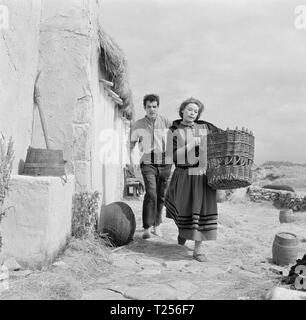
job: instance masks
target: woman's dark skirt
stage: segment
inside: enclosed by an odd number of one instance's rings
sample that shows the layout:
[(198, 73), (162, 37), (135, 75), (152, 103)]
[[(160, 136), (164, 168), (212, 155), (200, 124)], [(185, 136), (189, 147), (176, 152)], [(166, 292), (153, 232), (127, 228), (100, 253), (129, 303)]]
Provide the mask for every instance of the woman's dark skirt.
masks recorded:
[(218, 218), (216, 196), (216, 190), (212, 189), (208, 184), (206, 175), (202, 174), (191, 174), (189, 169), (177, 167), (174, 172), (167, 192), (165, 201), (166, 213), (166, 217), (174, 220), (179, 230), (179, 236), (188, 240), (203, 241), (212, 240), (216, 240), (217, 236), (217, 220)]

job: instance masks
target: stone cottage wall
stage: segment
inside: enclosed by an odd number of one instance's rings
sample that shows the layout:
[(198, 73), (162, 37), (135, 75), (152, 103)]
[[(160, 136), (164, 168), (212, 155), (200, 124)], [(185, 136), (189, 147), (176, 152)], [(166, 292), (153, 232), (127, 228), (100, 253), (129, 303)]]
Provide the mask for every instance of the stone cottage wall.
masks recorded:
[(7, 6), (9, 14), (9, 22), (8, 29), (2, 29), (0, 32), (0, 131), (6, 137), (13, 136), (14, 141), (15, 159), (13, 172), (17, 173), (20, 160), (24, 160), (26, 155), (27, 149), (31, 142), (33, 115), (33, 87), (37, 73), (39, 53), (41, 7), (42, 1), (38, 0), (2, 0), (0, 4)]
[[(101, 73), (99, 65), (98, 36), (97, 31), (100, 6), (99, 2), (88, 0), (84, 1), (76, 0), (63, 1), (59, 0), (45, 0), (42, 11), (39, 68), (42, 72), (40, 81), (38, 86), (40, 91), (52, 148), (64, 149), (64, 157), (68, 162), (66, 169), (68, 174), (74, 173), (75, 177), (76, 191), (89, 190), (98, 190), (103, 194), (102, 199), (105, 204), (120, 199), (122, 195), (123, 167), (122, 156), (117, 163), (106, 164), (99, 158), (103, 144), (101, 140), (101, 131), (109, 129), (118, 130), (120, 145), (124, 137), (120, 133), (122, 122), (118, 109), (113, 101), (107, 94), (103, 85), (98, 81), (102, 78), (106, 78)], [(44, 146), (43, 136), (37, 111), (35, 117), (35, 126), (34, 145), (38, 147)], [(122, 148), (118, 148), (118, 156)]]
[[(3, 221), (4, 245), (6, 254), (41, 262), (46, 258), (51, 259), (65, 243), (65, 237), (70, 235), (71, 221), (71, 199), (75, 182), (75, 191), (88, 190), (97, 190), (101, 192), (103, 204), (120, 200), (123, 193), (123, 168), (125, 164), (126, 132), (128, 125), (121, 115), (119, 110), (98, 79), (103, 78), (98, 63), (97, 19), (100, 8), (100, 0), (2, 0), (1, 4), (8, 5), (10, 16), (9, 30), (0, 30), (0, 132), (8, 137), (12, 134), (15, 141), (14, 147), (16, 155), (13, 173), (17, 173), (19, 165), (25, 159), (28, 146), (46, 148), (38, 111), (33, 102), (34, 85), (37, 74), (41, 72), (37, 86), (40, 96), (40, 103), (44, 112), (51, 148), (64, 150), (64, 159), (68, 161), (66, 169), (67, 175), (75, 174), (74, 184), (64, 185), (59, 177), (45, 178), (15, 176), (14, 186), (9, 199), (16, 207), (16, 212)], [(103, 138), (107, 129), (113, 130), (114, 134), (106, 141), (110, 147), (111, 152), (117, 159), (109, 164), (101, 154), (105, 142)], [(43, 188), (39, 182), (50, 179), (49, 188)], [(35, 184), (35, 188), (29, 188), (27, 182)], [(69, 188), (67, 193), (61, 192), (61, 188)], [(49, 199), (49, 205), (44, 205), (45, 199)], [(30, 244), (29, 250), (23, 249)], [(45, 212), (38, 212), (43, 207)]]
[[(51, 148), (64, 150), (64, 157), (68, 162), (66, 168), (67, 174), (76, 173), (76, 187), (80, 184), (81, 177), (79, 173), (83, 163), (90, 163), (92, 148), (91, 144), (93, 109), (91, 88), (89, 76), (90, 72), (90, 58), (92, 43), (91, 38), (92, 34), (89, 24), (91, 14), (88, 1), (81, 1), (73, 0), (67, 1), (45, 0), (42, 11), (40, 38), (40, 46), (39, 69), (42, 73), (38, 86), (41, 96), (41, 105), (44, 110)], [(34, 147), (45, 147), (38, 111), (35, 114)], [(86, 182), (91, 187), (90, 174)]]
[[(123, 188), (124, 147), (126, 138), (125, 131), (126, 123), (121, 117), (118, 109), (99, 80), (104, 77), (101, 73), (98, 61), (99, 60), (97, 24), (101, 7), (100, 1), (82, 0), (44, 0), (40, 1), (28, 0), (8, 0), (2, 2), (9, 7), (10, 17), (10, 27), (8, 31), (2, 31), (3, 35), (0, 39), (0, 94), (0, 131), (7, 136), (14, 134), (16, 157), (14, 165), (14, 174), (18, 171), (19, 162), (25, 160), (28, 145), (39, 148), (46, 148), (39, 113), (33, 102), (34, 81), (39, 71), (42, 71), (37, 85), (40, 95), (40, 103), (44, 113), (51, 148), (64, 150), (64, 159), (68, 161), (66, 168), (67, 174), (75, 174), (76, 191), (86, 190), (98, 190), (104, 194), (104, 202), (107, 203), (121, 199)], [(114, 130), (119, 138), (119, 145), (112, 141), (117, 148), (113, 153), (120, 158), (112, 163), (104, 163), (100, 156), (104, 141), (102, 131), (108, 129)]]

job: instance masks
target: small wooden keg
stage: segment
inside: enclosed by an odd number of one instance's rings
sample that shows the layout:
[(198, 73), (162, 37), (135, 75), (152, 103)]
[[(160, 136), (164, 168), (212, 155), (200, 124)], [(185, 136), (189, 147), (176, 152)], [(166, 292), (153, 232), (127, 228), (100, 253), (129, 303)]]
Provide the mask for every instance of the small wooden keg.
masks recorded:
[(283, 209), (285, 210), (280, 210), (279, 215), (279, 219), (280, 223), (289, 223), (294, 222), (295, 219), (294, 214), (292, 209)]
[(128, 244), (132, 239), (134, 235), (136, 228), (136, 221), (135, 216), (131, 208), (126, 203), (122, 202), (115, 202), (101, 208), (101, 211), (99, 223), (99, 232), (107, 234), (111, 241), (115, 246), (122, 246)]
[(272, 248), (272, 252), (273, 262), (274, 263), (281, 266), (286, 265), (288, 265), (296, 262), (298, 255), (298, 241), (296, 235), (292, 233), (286, 232), (281, 232), (276, 234), (274, 240)]
[(40, 149), (36, 149), (29, 146), (27, 153), (27, 155), (24, 167), (23, 175), (42, 176), (61, 176), (65, 175), (65, 163), (66, 163), (63, 159), (63, 150)]

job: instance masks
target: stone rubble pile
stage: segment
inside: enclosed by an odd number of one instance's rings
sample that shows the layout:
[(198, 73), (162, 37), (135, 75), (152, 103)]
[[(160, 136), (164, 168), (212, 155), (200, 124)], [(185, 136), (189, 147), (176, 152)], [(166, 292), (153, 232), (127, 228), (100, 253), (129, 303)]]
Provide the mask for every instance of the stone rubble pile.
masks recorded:
[[(299, 266), (304, 266), (306, 271), (306, 255), (305, 253), (302, 259), (297, 259), (295, 265), (291, 266), (288, 276), (286, 276), (282, 279), (282, 283), (289, 284), (294, 284), (296, 280), (297, 276), (298, 278), (300, 273), (301, 275), (301, 272), (296, 271), (296, 268)], [(303, 269), (299, 271), (303, 271), (305, 269), (301, 268)], [(306, 288), (305, 286), (305, 290), (306, 292)]]
[(251, 201), (255, 202), (259, 202), (263, 200), (270, 201), (277, 201), (281, 207), (291, 209), (294, 211), (306, 211), (306, 196), (295, 194), (297, 193), (291, 192), (278, 190), (266, 189), (254, 186), (250, 186), (247, 191), (247, 195), (248, 194)]

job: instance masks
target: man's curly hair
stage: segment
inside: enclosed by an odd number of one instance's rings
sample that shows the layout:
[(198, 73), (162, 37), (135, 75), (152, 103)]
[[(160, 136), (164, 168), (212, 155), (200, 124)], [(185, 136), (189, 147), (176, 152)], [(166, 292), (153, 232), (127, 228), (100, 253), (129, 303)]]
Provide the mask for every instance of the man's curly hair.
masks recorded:
[(147, 101), (152, 102), (156, 101), (158, 106), (159, 106), (160, 100), (159, 96), (156, 94), (148, 94), (144, 96), (143, 101), (143, 105), (145, 108)]

